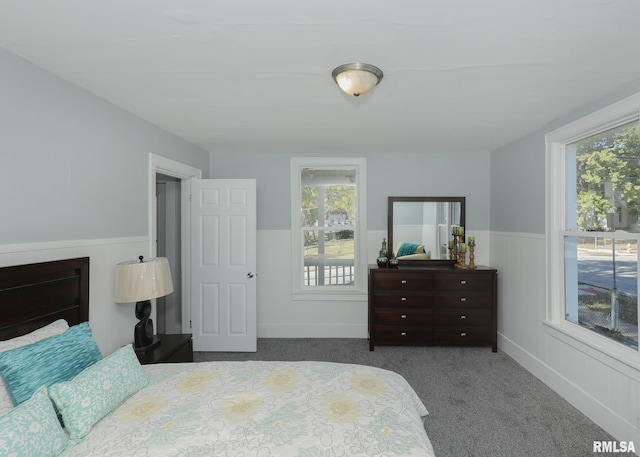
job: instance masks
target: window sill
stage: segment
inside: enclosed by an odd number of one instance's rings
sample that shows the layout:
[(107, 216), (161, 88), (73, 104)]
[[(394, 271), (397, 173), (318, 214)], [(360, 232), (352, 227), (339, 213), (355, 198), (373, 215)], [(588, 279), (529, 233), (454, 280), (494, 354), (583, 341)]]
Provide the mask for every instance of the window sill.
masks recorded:
[(589, 330), (582, 328), (578, 325), (566, 322), (561, 323), (549, 321), (544, 321), (547, 334), (590, 356), (604, 364), (613, 368), (640, 382), (640, 353), (636, 350), (624, 346), (618, 343), (607, 340), (594, 334)]
[(291, 295), (293, 301), (368, 301), (368, 295), (366, 292), (358, 291), (349, 292), (345, 291), (308, 291), (294, 290)]

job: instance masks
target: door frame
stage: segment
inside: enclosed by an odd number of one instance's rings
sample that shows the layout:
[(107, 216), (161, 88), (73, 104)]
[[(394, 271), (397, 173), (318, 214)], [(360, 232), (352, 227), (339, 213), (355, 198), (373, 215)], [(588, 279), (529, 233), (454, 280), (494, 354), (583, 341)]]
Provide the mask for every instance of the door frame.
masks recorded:
[(182, 333), (190, 333), (191, 307), (183, 305), (190, 303), (190, 291), (191, 277), (190, 266), (191, 262), (190, 243), (190, 221), (191, 217), (190, 203), (191, 187), (190, 183), (192, 179), (202, 179), (202, 170), (158, 155), (153, 153), (149, 153), (149, 174), (148, 178), (149, 188), (149, 251), (152, 257), (156, 257), (157, 253), (156, 241), (157, 237), (156, 176), (158, 173), (177, 178), (181, 181), (181, 267), (182, 273), (181, 277), (182, 287)]

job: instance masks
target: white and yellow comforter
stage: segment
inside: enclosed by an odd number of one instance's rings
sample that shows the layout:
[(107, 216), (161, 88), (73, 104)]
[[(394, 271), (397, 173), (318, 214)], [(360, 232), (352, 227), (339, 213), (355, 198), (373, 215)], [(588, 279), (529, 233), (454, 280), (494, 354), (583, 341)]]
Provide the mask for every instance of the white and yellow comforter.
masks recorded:
[(63, 453), (63, 457), (84, 456), (210, 456), (309, 457), (358, 456), (433, 456), (433, 450), (422, 424), (428, 411), (402, 376), (392, 372), (366, 366), (317, 362), (257, 362), (214, 362), (154, 365), (143, 367), (152, 382), (95, 425), (84, 441), (69, 448)]

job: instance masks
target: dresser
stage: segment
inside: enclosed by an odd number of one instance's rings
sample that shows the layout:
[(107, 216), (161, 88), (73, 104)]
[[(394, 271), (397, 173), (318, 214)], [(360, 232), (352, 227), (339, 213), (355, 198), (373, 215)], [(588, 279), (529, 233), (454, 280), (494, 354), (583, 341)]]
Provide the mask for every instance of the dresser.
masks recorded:
[(382, 269), (372, 266), (369, 270), (369, 334), (370, 350), (374, 350), (375, 345), (390, 345), (491, 346), (493, 352), (497, 352), (497, 270), (486, 267), (479, 267), (474, 270), (464, 270), (448, 267)]

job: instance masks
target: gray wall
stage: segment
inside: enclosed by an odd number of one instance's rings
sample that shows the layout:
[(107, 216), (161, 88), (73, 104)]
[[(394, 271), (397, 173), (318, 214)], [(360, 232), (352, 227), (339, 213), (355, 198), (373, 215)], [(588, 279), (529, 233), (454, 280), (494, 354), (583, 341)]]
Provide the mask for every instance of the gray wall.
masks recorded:
[(144, 121), (0, 48), (0, 178), (0, 192), (2, 215), (0, 226), (0, 244), (6, 244), (138, 236), (148, 236), (148, 166), (150, 152), (202, 169), (205, 178), (209, 169), (209, 153)]
[(495, 151), (491, 154), (491, 230), (496, 231), (544, 234), (545, 230), (545, 146), (544, 133), (536, 133)]
[(559, 127), (640, 91), (640, 82), (597, 102), (585, 106), (581, 109), (551, 122), (547, 126), (492, 152), (490, 169), (491, 179), (491, 190), (490, 197), (491, 207), (490, 218), (492, 231), (545, 234), (545, 134)]
[[(387, 230), (387, 196), (466, 196), (466, 213), (467, 227), (472, 230), (489, 230), (490, 164), (490, 154), (483, 152), (457, 153), (406, 153), (393, 151), (388, 153), (358, 154), (352, 156), (367, 157), (368, 230)], [(239, 153), (229, 154), (212, 152), (210, 178), (255, 178), (257, 182), (258, 211), (257, 222), (258, 230), (289, 230), (291, 225), (290, 204), (290, 157), (296, 154), (252, 153)]]

